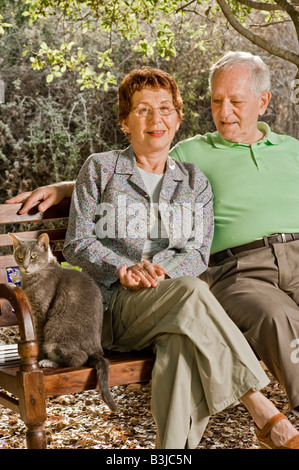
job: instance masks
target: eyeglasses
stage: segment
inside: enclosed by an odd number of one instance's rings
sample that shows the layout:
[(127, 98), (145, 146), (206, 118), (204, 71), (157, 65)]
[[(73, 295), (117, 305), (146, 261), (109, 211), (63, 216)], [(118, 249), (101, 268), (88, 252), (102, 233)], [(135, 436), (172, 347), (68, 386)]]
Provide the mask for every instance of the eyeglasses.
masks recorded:
[(167, 116), (171, 114), (176, 111), (176, 108), (172, 108), (169, 106), (162, 106), (157, 108), (153, 108), (149, 106), (144, 106), (140, 107), (137, 107), (130, 112), (134, 113), (137, 117), (147, 117), (152, 115), (154, 111), (154, 109), (157, 109), (160, 115), (163, 116)]

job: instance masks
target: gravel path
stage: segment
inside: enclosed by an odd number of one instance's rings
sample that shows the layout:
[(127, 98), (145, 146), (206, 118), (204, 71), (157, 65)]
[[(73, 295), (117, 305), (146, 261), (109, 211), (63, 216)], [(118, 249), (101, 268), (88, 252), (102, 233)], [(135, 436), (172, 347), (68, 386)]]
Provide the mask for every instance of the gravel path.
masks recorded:
[[(114, 387), (112, 391), (119, 408), (116, 413), (112, 413), (102, 401), (97, 391), (84, 392), (80, 394), (66, 395), (48, 399), (47, 406), (48, 418), (46, 422), (46, 432), (49, 449), (60, 449), (64, 448), (79, 449), (85, 448), (96, 449), (153, 449), (155, 445), (155, 425), (151, 415), (150, 406), (150, 383)], [(258, 449), (253, 423), (245, 407), (241, 404), (214, 416), (210, 420), (198, 449)], [(25, 448), (25, 427), (17, 414), (0, 405), (0, 449)], [(268, 397), (274, 402), (278, 409), (286, 414), (299, 430), (299, 419), (290, 414), (288, 402), (281, 386), (272, 378), (271, 382), (264, 391)], [(13, 333), (10, 328), (0, 336), (0, 342), (12, 342)]]

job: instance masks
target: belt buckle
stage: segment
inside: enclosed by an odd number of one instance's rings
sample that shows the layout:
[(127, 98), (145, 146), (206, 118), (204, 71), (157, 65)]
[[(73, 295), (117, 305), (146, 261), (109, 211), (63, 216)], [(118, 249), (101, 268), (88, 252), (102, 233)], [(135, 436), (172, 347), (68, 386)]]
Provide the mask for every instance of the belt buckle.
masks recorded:
[[(279, 237), (276, 242), (272, 242), (275, 243), (286, 243), (288, 241), (287, 238), (286, 233), (275, 233), (273, 234), (272, 234), (268, 237), (262, 237), (264, 238), (264, 243), (266, 243), (266, 241), (265, 239), (267, 239), (267, 245), (269, 245), (269, 243), (268, 239), (272, 237)], [(281, 240), (278, 239), (280, 238)]]

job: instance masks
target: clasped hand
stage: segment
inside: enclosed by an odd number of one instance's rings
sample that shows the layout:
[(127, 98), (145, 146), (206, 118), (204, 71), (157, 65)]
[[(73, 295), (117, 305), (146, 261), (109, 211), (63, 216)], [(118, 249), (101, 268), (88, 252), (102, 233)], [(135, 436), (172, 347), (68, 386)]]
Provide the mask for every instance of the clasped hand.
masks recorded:
[(127, 265), (122, 265), (118, 272), (119, 274), (120, 283), (125, 287), (129, 288), (133, 290), (138, 290), (145, 287), (157, 287), (157, 279), (163, 279), (167, 278), (165, 269), (161, 266), (153, 263), (147, 260), (144, 260), (139, 263), (128, 268)]

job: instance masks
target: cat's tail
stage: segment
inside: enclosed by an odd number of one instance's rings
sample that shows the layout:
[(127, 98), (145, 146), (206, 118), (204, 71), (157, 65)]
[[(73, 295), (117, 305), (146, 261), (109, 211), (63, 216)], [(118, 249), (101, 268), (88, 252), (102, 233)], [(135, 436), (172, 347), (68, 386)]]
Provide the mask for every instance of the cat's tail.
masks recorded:
[(103, 353), (100, 351), (90, 355), (88, 360), (88, 364), (96, 369), (99, 386), (101, 393), (101, 395), (104, 401), (113, 412), (118, 408), (111, 394), (108, 380), (109, 370), (109, 361), (103, 357)]

